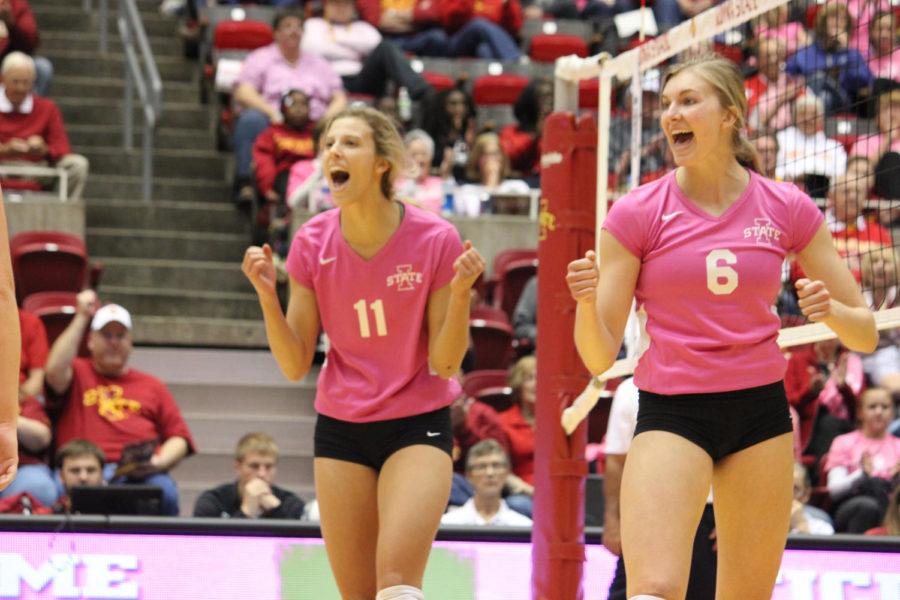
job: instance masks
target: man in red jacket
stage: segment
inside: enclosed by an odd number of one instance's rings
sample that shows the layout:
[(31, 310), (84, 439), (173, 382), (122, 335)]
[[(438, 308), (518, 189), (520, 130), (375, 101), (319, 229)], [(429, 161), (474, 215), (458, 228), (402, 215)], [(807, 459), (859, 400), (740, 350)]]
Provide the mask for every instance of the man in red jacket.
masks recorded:
[(84, 156), (72, 153), (59, 109), (52, 101), (33, 93), (36, 73), (33, 58), (21, 52), (15, 51), (5, 57), (0, 68), (3, 83), (0, 87), (0, 163), (51, 165), (63, 168), (68, 174), (69, 197), (77, 201), (81, 198), (89, 167), (88, 161)]

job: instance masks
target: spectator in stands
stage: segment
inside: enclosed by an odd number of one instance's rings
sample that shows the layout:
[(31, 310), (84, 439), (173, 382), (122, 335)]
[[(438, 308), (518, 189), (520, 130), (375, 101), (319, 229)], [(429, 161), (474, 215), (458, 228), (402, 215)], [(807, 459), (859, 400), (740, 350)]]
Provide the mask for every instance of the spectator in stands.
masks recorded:
[(398, 196), (405, 201), (410, 202), (437, 214), (441, 212), (444, 201), (443, 179), (430, 173), (434, 152), (434, 141), (424, 130), (415, 129), (405, 135), (404, 140), (409, 166), (407, 173), (397, 179), (395, 186)]
[(503, 447), (496, 440), (488, 438), (479, 442), (469, 450), (466, 460), (466, 477), (471, 483), (474, 489), (474, 495), (461, 506), (446, 513), (441, 519), (441, 524), (479, 526), (483, 525), (500, 526), (531, 526), (532, 522), (530, 518), (512, 510), (502, 498), (502, 492), (510, 470), (509, 458)]
[(808, 505), (811, 493), (811, 485), (809, 475), (805, 467), (801, 464), (794, 462), (793, 500), (790, 525), (790, 532), (795, 533), (825, 535), (830, 535), (834, 533), (834, 529), (831, 518), (823, 509)]
[(894, 11), (887, 10), (876, 13), (870, 22), (869, 29), (869, 40), (870, 44), (868, 65), (874, 77), (896, 81), (900, 81), (900, 29), (897, 24), (898, 17)]
[(0, 0), (0, 49), (0, 60), (13, 51), (17, 51), (30, 55), (34, 61), (36, 76), (34, 87), (36, 94), (47, 97), (53, 73), (52, 63), (46, 58), (34, 55), (40, 42), (38, 27), (27, 0)]
[(477, 136), (467, 159), (465, 170), (465, 178), (467, 182), (481, 185), (489, 191), (496, 189), (509, 175), (509, 160), (501, 146), (499, 136), (492, 132), (484, 132)]
[(72, 153), (59, 109), (52, 101), (34, 93), (35, 75), (35, 63), (31, 57), (21, 52), (10, 52), (4, 59), (1, 67), (3, 84), (0, 88), (0, 164), (52, 165), (64, 169), (68, 175), (68, 197), (74, 200), (81, 199), (88, 172), (88, 160), (82, 155)]
[(441, 28), (438, 3), (431, 0), (357, 0), (357, 7), (362, 18), (377, 28), (388, 39), (400, 47), (403, 51), (420, 56), (438, 57), (446, 55), (448, 39), (447, 33)]
[[(659, 96), (659, 71), (652, 70), (645, 73), (641, 83), (642, 94), (641, 135), (641, 152), (640, 179), (641, 183), (654, 178), (663, 171), (671, 161), (667, 157), (667, 146), (664, 135), (659, 128), (660, 105)], [(624, 185), (630, 172), (631, 152), (630, 148), (632, 120), (631, 111), (631, 96), (630, 87), (622, 88), (622, 101), (619, 105), (625, 108), (621, 113), (612, 116), (610, 121), (609, 170), (616, 175), (618, 186)]]
[(259, 134), (253, 146), (253, 161), (257, 190), (264, 206), (257, 213), (255, 239), (259, 243), (268, 242), (279, 256), (286, 255), (288, 242), (291, 211), (286, 203), (289, 178), (294, 165), (300, 161), (313, 161), (316, 155), (313, 126), (309, 119), (309, 100), (307, 95), (299, 90), (288, 90), (282, 97), (281, 104), (282, 122), (273, 124)]
[(536, 348), (537, 322), (537, 298), (538, 284), (537, 277), (535, 274), (527, 281), (517, 302), (513, 314), (512, 323), (515, 337), (519, 340), (526, 340), (531, 348)]
[(788, 74), (805, 76), (807, 84), (817, 96), (823, 98), (826, 111), (830, 114), (836, 111), (850, 108), (854, 102), (865, 97), (873, 79), (862, 54), (856, 49), (849, 46), (851, 31), (851, 19), (846, 5), (841, 3), (826, 4), (816, 15), (815, 30), (815, 42), (799, 50), (787, 60), (786, 69)]
[[(884, 247), (870, 250), (860, 257), (861, 269), (861, 287), (868, 306), (874, 311), (900, 306), (900, 294), (898, 288), (898, 278), (900, 274), (900, 257), (894, 247)], [(892, 328), (881, 332), (877, 351), (863, 357), (862, 362), (864, 371), (874, 385), (883, 387), (895, 393), (900, 390), (900, 329)]]
[(540, 152), (542, 132), (545, 118), (553, 111), (553, 81), (546, 77), (539, 77), (532, 80), (521, 92), (513, 108), (517, 123), (510, 123), (500, 130), (500, 140), (503, 151), (509, 159), (511, 168), (518, 173), (533, 187), (540, 187)]
[(432, 88), (419, 74), (412, 70), (408, 61), (397, 46), (383, 39), (377, 29), (367, 22), (357, 18), (353, 0), (325, 0), (323, 17), (306, 19), (300, 48), (304, 52), (315, 53), (329, 61), (334, 71), (341, 76), (345, 90), (352, 94), (360, 94), (378, 97), (383, 96), (388, 85), (393, 83), (397, 89), (405, 87), (413, 100), (421, 100)]
[(594, 19), (607, 17), (636, 8), (630, 0), (588, 0), (584, 1), (568, 0), (522, 0), (524, 18), (529, 19), (543, 19), (549, 17), (557, 19)]
[(498, 414), (493, 407), (468, 395), (463, 393), (450, 405), (451, 425), (453, 432), (453, 449), (454, 473), (448, 505), (461, 507), (475, 492), (469, 480), (464, 477), (466, 459), (472, 447), (486, 439), (492, 439), (498, 442), (508, 456), (510, 445), (509, 439), (502, 425)]
[(770, 179), (777, 180), (776, 172), (779, 150), (778, 139), (776, 134), (768, 130), (759, 130), (751, 139), (760, 159), (760, 166), (762, 170), (760, 174)]
[(788, 127), (792, 122), (792, 105), (796, 98), (806, 92), (805, 82), (802, 76), (798, 77), (788, 75), (783, 69), (787, 54), (787, 47), (783, 38), (771, 36), (760, 36), (757, 43), (757, 59), (759, 70), (757, 74), (744, 82), (748, 95), (749, 127), (754, 130), (765, 128), (777, 131)]
[(534, 459), (535, 437), (534, 431), (536, 391), (536, 359), (533, 355), (520, 358), (510, 370), (509, 383), (515, 397), (512, 407), (500, 414), (500, 420), (510, 442), (510, 455), (513, 472), (507, 480), (507, 488), (510, 494), (506, 499), (512, 509), (531, 517), (534, 476)]
[(22, 345), (20, 362), (19, 385), (19, 400), (30, 396), (37, 397), (39, 401), (43, 401), (44, 369), (49, 348), (46, 330), (39, 317), (19, 307), (18, 312)]
[(458, 181), (464, 180), (464, 170), (470, 149), (475, 140), (476, 111), (474, 99), (460, 87), (436, 94), (431, 102), (426, 105), (422, 128), (433, 138), (435, 145), (433, 166), (438, 168), (439, 174), (444, 179), (452, 176)]
[(55, 507), (55, 512), (69, 512), (71, 508), (70, 497), (71, 489), (77, 486), (100, 486), (106, 483), (103, 477), (103, 473), (106, 460), (103, 451), (96, 445), (85, 439), (73, 439), (68, 442), (58, 449), (54, 458), (54, 464), (59, 474), (63, 489)]
[(837, 249), (845, 256), (858, 257), (876, 247), (893, 245), (890, 232), (880, 225), (874, 216), (866, 216), (863, 212), (868, 195), (868, 185), (865, 179), (842, 175), (831, 182), (827, 198), (826, 221), (832, 233)]
[(900, 153), (900, 88), (886, 91), (878, 96), (878, 110), (877, 117), (878, 133), (870, 134), (859, 139), (851, 148), (850, 155), (865, 155), (875, 167), (876, 174), (880, 169), (879, 163), (886, 153)]
[(866, 535), (877, 535), (900, 536), (900, 489), (895, 489), (891, 496), (882, 526), (866, 531)]
[(881, 524), (884, 517), (893, 482), (900, 471), (900, 439), (889, 434), (888, 428), (894, 413), (893, 401), (887, 390), (878, 387), (866, 390), (861, 397), (858, 410), (859, 426), (857, 430), (835, 438), (829, 451), (825, 467), (829, 494), (837, 504), (834, 514), (835, 531), (842, 533), (862, 533)]
[(223, 484), (202, 493), (195, 505), (193, 515), (197, 517), (298, 519), (303, 515), (304, 502), (290, 491), (276, 486), (274, 482), (277, 474), (278, 446), (272, 437), (264, 433), (248, 433), (239, 440), (235, 452), (235, 463), (236, 481)]
[(717, 4), (717, 0), (659, 0), (654, 2), (653, 6), (653, 10), (657, 25), (660, 32), (665, 32), (685, 20), (692, 18), (711, 7)]
[(280, 103), (283, 93), (291, 89), (303, 90), (309, 98), (309, 116), (313, 123), (344, 108), (347, 102), (341, 79), (326, 60), (311, 52), (300, 50), (304, 14), (298, 9), (285, 8), (279, 11), (273, 19), (274, 40), (272, 44), (255, 50), (247, 57), (235, 82), (234, 99), (242, 108), (234, 125), (234, 142), (236, 158), (235, 173), (236, 200), (239, 206), (250, 207), (256, 199), (251, 176), (252, 147), (257, 136), (271, 123), (281, 123)]
[[(150, 460), (133, 466), (126, 480), (159, 486), (163, 492), (162, 514), (178, 515), (178, 494), (176, 484), (167, 473), (194, 449), (190, 433), (177, 405), (165, 385), (153, 376), (129, 367), (128, 362), (132, 349), (132, 319), (127, 310), (115, 304), (99, 307), (96, 294), (92, 289), (78, 293), (76, 313), (72, 321), (52, 345), (46, 367), (46, 380), (49, 410), (57, 412), (56, 443), (65, 444), (76, 437), (86, 439), (100, 446), (109, 462), (104, 468), (104, 480), (113, 478), (124, 448), (130, 444), (155, 440), (158, 445)], [(77, 358), (79, 344), (90, 324), (87, 342), (90, 358)]]
[[(794, 103), (794, 124), (778, 132), (777, 135), (780, 152), (776, 169), (776, 176), (781, 179), (803, 183), (809, 175), (820, 175), (832, 179), (845, 173), (846, 167), (846, 153), (842, 144), (826, 136), (825, 131), (825, 107), (822, 100), (811, 94), (807, 94), (798, 98)], [(824, 189), (806, 190), (814, 197), (826, 193)]]
[(449, 35), (447, 50), (448, 55), (453, 57), (470, 56), (486, 59), (507, 60), (518, 60), (522, 54), (516, 41), (523, 22), (522, 8), (519, 0), (443, 0), (438, 3), (441, 23), (444, 29)]
[(49, 419), (42, 405), (34, 395), (19, 397), (19, 413), (17, 421), (17, 429), (19, 464), (16, 479), (4, 490), (0, 494), (0, 498), (7, 498), (26, 491), (48, 508), (53, 505), (58, 495), (57, 487), (44, 455), (51, 442), (52, 436)]
[[(755, 34), (760, 43), (765, 38), (781, 40), (785, 51), (782, 65), (786, 57), (794, 54), (798, 49), (807, 46), (811, 41), (802, 22), (790, 20), (789, 5), (785, 3), (762, 14), (758, 22), (754, 23)], [(776, 78), (770, 78), (773, 82)]]

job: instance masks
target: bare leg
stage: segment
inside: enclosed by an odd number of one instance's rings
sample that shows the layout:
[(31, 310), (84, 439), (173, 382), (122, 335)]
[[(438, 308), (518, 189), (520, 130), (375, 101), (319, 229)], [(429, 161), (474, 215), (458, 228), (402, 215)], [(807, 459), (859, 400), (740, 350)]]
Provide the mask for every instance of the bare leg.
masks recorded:
[(377, 548), (376, 571), (378, 590), (403, 584), (420, 588), (432, 543), (449, 496), (452, 474), (452, 463), (449, 455), (436, 448), (425, 445), (413, 445), (394, 453), (385, 463), (378, 479), (378, 520), (380, 524)]
[(680, 436), (664, 431), (647, 431), (636, 436), (627, 455), (622, 484), (621, 499), (622, 549), (626, 564), (628, 597), (644, 595), (672, 600), (683, 600), (686, 591), (690, 567), (693, 542), (711, 483), (713, 464), (709, 455), (700, 447)]
[(377, 475), (373, 469), (356, 463), (327, 458), (315, 458), (314, 463), (316, 490), (320, 512), (321, 527), (330, 564), (343, 600), (372, 600), (376, 595), (375, 560), (376, 541), (378, 537), (379, 522), (377, 506)]
[(714, 470), (713, 483), (718, 552), (717, 600), (767, 600), (771, 597), (789, 529), (793, 474), (792, 434), (784, 434), (757, 444), (727, 457), (717, 463)]

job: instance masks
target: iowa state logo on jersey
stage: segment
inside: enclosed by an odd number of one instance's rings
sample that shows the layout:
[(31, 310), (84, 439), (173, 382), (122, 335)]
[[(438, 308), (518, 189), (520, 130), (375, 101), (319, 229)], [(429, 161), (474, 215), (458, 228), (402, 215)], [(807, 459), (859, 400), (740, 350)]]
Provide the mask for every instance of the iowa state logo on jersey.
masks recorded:
[(422, 282), (422, 273), (413, 271), (413, 264), (396, 265), (396, 273), (387, 277), (387, 287), (392, 287), (396, 285), (398, 291), (411, 291), (415, 289), (415, 285)]
[(744, 239), (756, 236), (756, 245), (772, 245), (779, 240), (782, 232), (772, 225), (771, 219), (767, 218), (754, 218), (754, 225), (744, 229)]

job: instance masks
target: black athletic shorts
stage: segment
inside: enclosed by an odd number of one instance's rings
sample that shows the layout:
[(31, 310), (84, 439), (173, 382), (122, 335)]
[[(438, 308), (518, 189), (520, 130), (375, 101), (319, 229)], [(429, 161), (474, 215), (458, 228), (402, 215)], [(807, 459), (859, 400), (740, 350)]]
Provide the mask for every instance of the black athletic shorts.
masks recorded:
[(635, 435), (648, 431), (666, 431), (683, 437), (703, 448), (715, 461), (764, 441), (792, 431), (792, 424), (783, 382), (779, 381), (772, 384), (727, 392), (675, 395), (663, 395), (641, 390), (639, 394), (639, 406)]
[(314, 456), (342, 460), (365, 465), (379, 471), (387, 459), (394, 453), (406, 447), (419, 444), (433, 446), (452, 456), (453, 442), (449, 406), (428, 413), (390, 420), (359, 423), (345, 421), (318, 414), (314, 436)]

